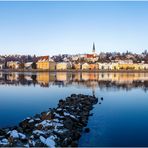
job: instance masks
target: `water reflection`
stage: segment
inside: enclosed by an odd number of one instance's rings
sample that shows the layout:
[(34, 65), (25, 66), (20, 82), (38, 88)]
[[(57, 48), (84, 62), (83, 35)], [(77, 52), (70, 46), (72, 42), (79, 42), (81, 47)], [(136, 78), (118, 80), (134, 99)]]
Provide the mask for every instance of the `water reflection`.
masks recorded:
[(109, 89), (110, 88), (119, 89), (121, 88), (126, 90), (130, 90), (130, 89), (139, 87), (146, 91), (148, 90), (148, 73), (84, 73), (86, 72), (80, 73), (71, 73), (65, 72), (49, 73), (45, 72), (32, 74), (33, 73), (2, 73), (1, 71), (0, 76), (0, 85), (16, 85), (14, 86), (23, 85), (38, 85), (42, 87), (49, 87), (52, 85), (63, 86), (76, 85), (90, 88), (95, 89), (96, 87)]

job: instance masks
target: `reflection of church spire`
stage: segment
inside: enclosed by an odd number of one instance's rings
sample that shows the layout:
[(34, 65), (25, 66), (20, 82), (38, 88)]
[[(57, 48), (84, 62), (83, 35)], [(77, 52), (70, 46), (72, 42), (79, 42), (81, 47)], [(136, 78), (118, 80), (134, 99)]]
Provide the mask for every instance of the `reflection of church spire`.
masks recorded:
[(95, 87), (93, 87), (92, 90), (92, 95), (95, 96)]

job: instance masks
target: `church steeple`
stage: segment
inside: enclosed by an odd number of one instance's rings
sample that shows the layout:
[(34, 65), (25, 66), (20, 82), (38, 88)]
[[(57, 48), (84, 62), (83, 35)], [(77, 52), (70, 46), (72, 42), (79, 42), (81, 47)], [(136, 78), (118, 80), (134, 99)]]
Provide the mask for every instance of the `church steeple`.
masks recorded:
[(92, 52), (95, 53), (95, 43), (93, 41), (93, 48)]

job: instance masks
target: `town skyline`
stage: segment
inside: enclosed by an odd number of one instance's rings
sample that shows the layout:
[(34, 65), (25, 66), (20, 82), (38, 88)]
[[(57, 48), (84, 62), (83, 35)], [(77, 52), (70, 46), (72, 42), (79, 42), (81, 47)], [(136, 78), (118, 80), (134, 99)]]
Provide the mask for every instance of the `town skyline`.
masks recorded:
[(14, 54), (18, 54), (22, 55), (27, 54), (45, 55), (70, 54), (75, 54), (79, 53), (81, 54), (91, 52), (92, 47), (92, 43), (95, 42), (96, 46), (96, 53), (105, 52), (126, 52), (127, 50), (134, 53), (140, 53), (147, 49), (148, 31), (147, 27), (148, 25), (148, 2), (101, 2), (96, 2), (0, 2), (0, 17), (1, 21), (0, 32), (1, 32), (0, 37), (1, 42), (0, 47), (0, 53), (4, 55)]

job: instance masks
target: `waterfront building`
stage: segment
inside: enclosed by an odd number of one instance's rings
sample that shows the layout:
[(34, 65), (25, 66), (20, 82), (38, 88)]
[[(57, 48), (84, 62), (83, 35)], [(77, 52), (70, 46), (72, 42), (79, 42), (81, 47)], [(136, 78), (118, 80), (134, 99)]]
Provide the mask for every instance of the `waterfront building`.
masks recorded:
[(89, 70), (90, 66), (88, 63), (83, 63), (82, 66), (82, 70)]
[(98, 70), (99, 68), (99, 64), (97, 63), (93, 64), (89, 64), (89, 70)]
[(119, 69), (122, 70), (134, 70), (136, 65), (132, 64), (128, 63), (130, 64), (124, 63), (126, 64), (119, 64)]
[(32, 66), (33, 62), (28, 62), (24, 64), (24, 67), (27, 69), (32, 69)]
[(59, 62), (61, 63), (57, 63), (56, 66), (56, 70), (66, 70), (71, 68), (72, 67), (70, 63), (66, 62)]
[(49, 61), (49, 70), (56, 70), (56, 63), (53, 61)]
[(12, 69), (18, 69), (20, 64), (20, 62), (18, 61), (11, 61), (7, 62), (6, 66), (7, 64), (7, 68)]
[(0, 68), (1, 70), (5, 68), (5, 64), (4, 63), (0, 63)]
[(99, 70), (111, 70), (112, 68), (111, 69), (112, 64), (110, 63), (98, 63), (99, 65)]
[(80, 63), (74, 63), (72, 67), (74, 68), (72, 69), (79, 70), (83, 67), (82, 66)]
[(141, 69), (144, 70), (148, 70), (148, 64), (144, 63), (145, 64), (141, 64)]
[(49, 56), (43, 56), (39, 57), (39, 58), (36, 64), (37, 64), (37, 69), (48, 70), (49, 70)]
[(133, 60), (129, 60), (131, 59), (127, 60), (118, 60), (117, 62), (120, 64), (133, 64)]
[(111, 70), (119, 70), (119, 64), (117, 63), (111, 63)]

